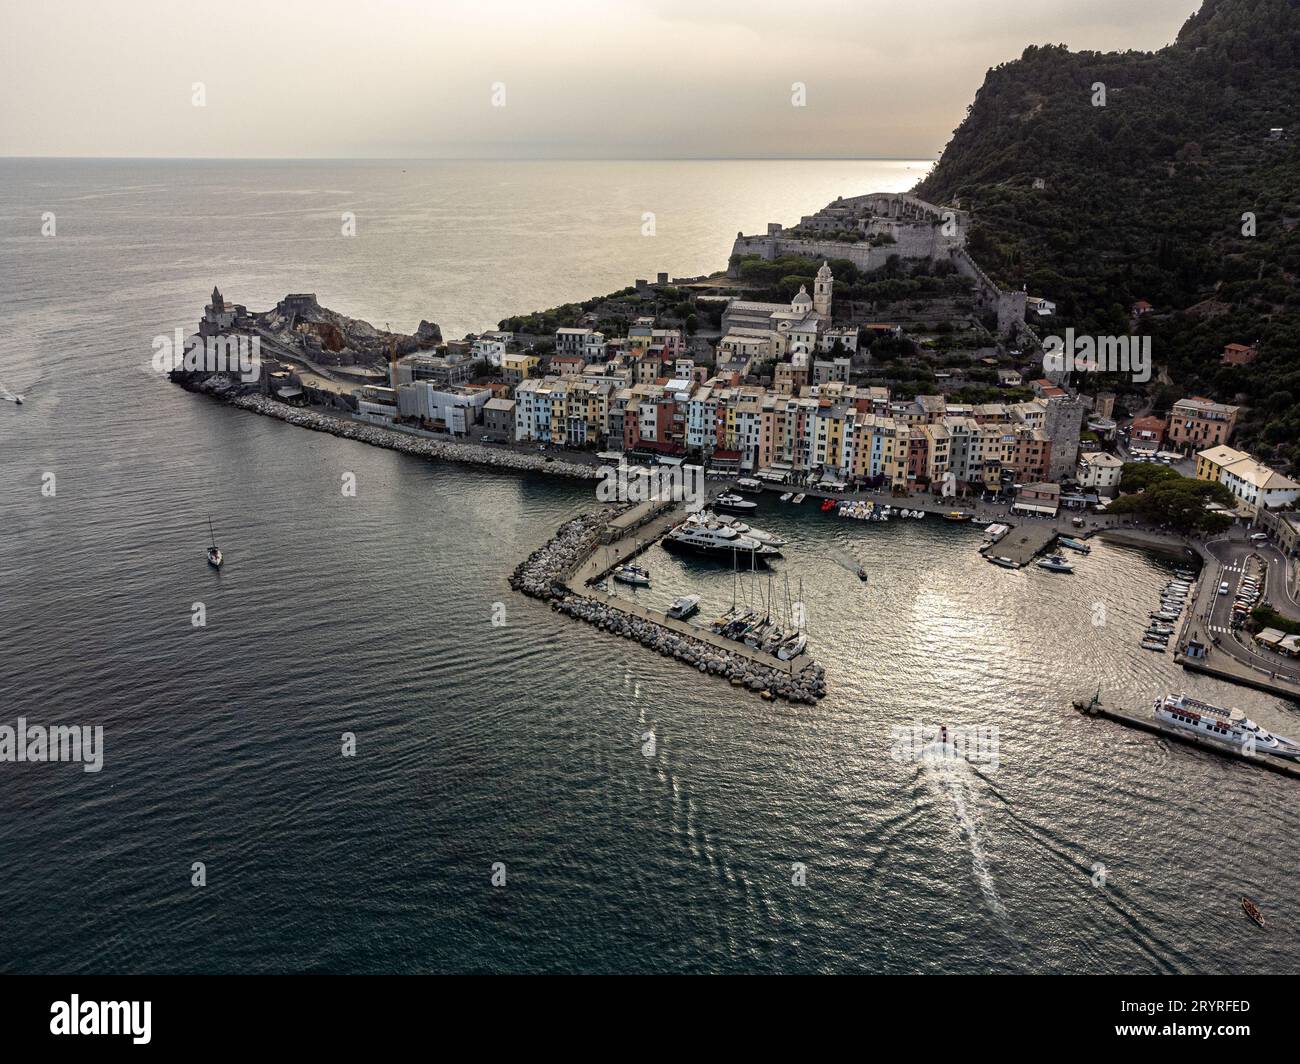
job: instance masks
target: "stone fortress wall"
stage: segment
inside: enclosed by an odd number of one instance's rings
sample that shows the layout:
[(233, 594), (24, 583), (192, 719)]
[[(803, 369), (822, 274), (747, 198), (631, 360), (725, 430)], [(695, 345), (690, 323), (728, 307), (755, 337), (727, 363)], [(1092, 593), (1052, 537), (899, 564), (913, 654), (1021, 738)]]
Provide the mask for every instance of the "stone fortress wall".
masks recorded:
[[(1025, 292), (1003, 292), (972, 259), (965, 247), (970, 220), (969, 212), (932, 204), (906, 193), (874, 193), (845, 199), (841, 197), (813, 215), (803, 217), (797, 226), (787, 231), (780, 223), (769, 223), (765, 234), (748, 236), (738, 232), (731, 255), (758, 255), (768, 261), (791, 254), (817, 260), (846, 259), (865, 272), (883, 267), (890, 257), (952, 261), (960, 273), (974, 282), (976, 300), (981, 309), (997, 314), (999, 333), (1008, 334), (1024, 322)], [(835, 235), (852, 229), (863, 237), (856, 241), (843, 240)], [(873, 244), (869, 238), (888, 235), (893, 243)], [(733, 264), (728, 271), (733, 278), (739, 273)]]

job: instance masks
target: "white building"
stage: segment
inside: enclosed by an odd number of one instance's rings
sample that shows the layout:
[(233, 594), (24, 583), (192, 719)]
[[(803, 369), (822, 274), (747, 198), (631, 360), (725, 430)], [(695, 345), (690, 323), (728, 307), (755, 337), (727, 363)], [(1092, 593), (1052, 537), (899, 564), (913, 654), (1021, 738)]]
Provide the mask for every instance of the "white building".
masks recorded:
[(1245, 458), (1222, 467), (1220, 481), (1253, 512), (1258, 513), (1260, 509), (1275, 509), (1282, 506), (1295, 503), (1300, 495), (1300, 484), (1252, 458)]
[(1118, 487), (1123, 465), (1123, 461), (1110, 453), (1099, 452), (1083, 453), (1079, 455), (1077, 480), (1081, 486), (1094, 489), (1099, 494), (1114, 495)]
[(426, 381), (418, 381), (399, 387), (398, 392), (398, 410), (403, 418), (415, 418), (427, 423), (437, 430), (463, 436), (482, 421), (484, 406), (491, 397), (491, 391), (487, 389), (470, 389), (453, 386), (442, 386)]

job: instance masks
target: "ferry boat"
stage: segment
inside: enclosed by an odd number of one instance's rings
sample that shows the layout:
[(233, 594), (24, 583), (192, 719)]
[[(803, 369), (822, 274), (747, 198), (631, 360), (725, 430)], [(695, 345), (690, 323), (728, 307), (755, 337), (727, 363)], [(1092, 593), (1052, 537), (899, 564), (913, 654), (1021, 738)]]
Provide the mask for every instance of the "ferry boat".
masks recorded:
[(667, 616), (673, 619), (684, 620), (699, 610), (700, 597), (696, 595), (687, 595), (675, 598), (667, 611)]
[(719, 509), (735, 512), (753, 512), (757, 507), (757, 503), (734, 493), (723, 493), (714, 502), (714, 506)]
[(718, 520), (701, 520), (697, 518), (689, 518), (668, 532), (662, 542), (667, 549), (729, 559), (742, 555), (749, 555), (757, 562), (764, 562), (781, 554), (778, 549), (738, 532), (735, 528)]
[(1225, 709), (1184, 694), (1170, 694), (1154, 702), (1154, 715), (1157, 720), (1189, 733), (1242, 747), (1253, 747), (1253, 753), (1269, 755), (1293, 762), (1300, 761), (1300, 742), (1268, 732), (1238, 709)]
[(1073, 573), (1073, 565), (1066, 560), (1061, 554), (1053, 554), (1037, 562), (1038, 567), (1052, 572), (1069, 573)]
[(761, 492), (764, 486), (761, 482), (753, 478), (747, 478), (741, 477), (735, 482), (738, 489), (749, 492)]
[(1060, 537), (1058, 541), (1061, 546), (1083, 554), (1090, 554), (1091, 548), (1088, 544), (1070, 537)]
[(648, 570), (636, 565), (621, 565), (614, 568), (613, 579), (618, 582), (633, 586), (650, 586), (650, 576)]

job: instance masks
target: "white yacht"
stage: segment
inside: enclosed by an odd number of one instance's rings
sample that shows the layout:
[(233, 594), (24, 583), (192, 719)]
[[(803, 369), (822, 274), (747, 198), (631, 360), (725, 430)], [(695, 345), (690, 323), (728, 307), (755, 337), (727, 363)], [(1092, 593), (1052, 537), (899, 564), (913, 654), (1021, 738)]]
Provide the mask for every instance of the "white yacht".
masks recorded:
[(737, 512), (751, 512), (757, 508), (757, 503), (734, 493), (725, 493), (717, 497), (714, 503), (715, 508)]
[(645, 568), (635, 565), (620, 565), (613, 570), (613, 579), (618, 582), (633, 586), (645, 587), (650, 585), (650, 574)]
[(1062, 555), (1057, 554), (1053, 554), (1037, 562), (1038, 567), (1052, 572), (1067, 573), (1073, 573), (1073, 565), (1068, 562)]
[(776, 656), (783, 661), (788, 661), (794, 659), (804, 652), (807, 640), (806, 634), (802, 632), (797, 632), (779, 645), (776, 651)]
[(783, 546), (785, 541), (779, 537), (766, 531), (747, 524), (734, 517), (712, 514), (707, 511), (703, 511), (700, 516), (707, 520), (715, 520), (733, 528), (741, 535), (756, 540), (762, 544), (776, 548)]
[(1221, 708), (1184, 694), (1178, 695), (1171, 694), (1154, 702), (1154, 716), (1158, 720), (1190, 733), (1239, 746), (1258, 754), (1266, 754), (1292, 761), (1300, 760), (1300, 743), (1285, 737), (1272, 734), (1247, 717), (1241, 710)]
[(697, 514), (668, 531), (663, 541), (665, 548), (692, 553), (730, 558), (739, 555), (750, 555), (756, 559), (764, 560), (780, 555), (778, 550), (749, 536), (743, 535), (730, 525), (716, 519), (704, 519)]
[(688, 595), (675, 598), (667, 612), (667, 616), (674, 619), (684, 620), (694, 614), (699, 609), (700, 599), (699, 595)]

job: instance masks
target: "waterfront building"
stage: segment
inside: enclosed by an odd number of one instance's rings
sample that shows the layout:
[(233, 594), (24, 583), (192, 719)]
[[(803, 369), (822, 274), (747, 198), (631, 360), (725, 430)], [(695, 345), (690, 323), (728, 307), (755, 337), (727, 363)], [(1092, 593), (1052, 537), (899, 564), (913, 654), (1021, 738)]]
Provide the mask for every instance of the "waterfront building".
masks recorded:
[(1079, 459), (1077, 479), (1081, 487), (1095, 489), (1098, 494), (1112, 496), (1117, 492), (1124, 462), (1116, 456), (1106, 452), (1099, 451), (1080, 454)]
[(501, 368), (503, 377), (508, 383), (517, 384), (529, 378), (534, 370), (540, 363), (540, 357), (532, 352), (508, 352), (503, 355)]
[(482, 421), (484, 408), (491, 399), (491, 391), (487, 389), (474, 389), (451, 385), (442, 385), (429, 381), (419, 381), (401, 386), (397, 390), (398, 413), (403, 420), (416, 420), (427, 429), (463, 436)]
[(1184, 450), (1195, 448), (1208, 448), (1227, 443), (1234, 430), (1239, 409), (1235, 406), (1217, 403), (1202, 397), (1191, 397), (1175, 403), (1169, 415), (1167, 440), (1172, 446)]
[(1061, 492), (1059, 483), (1039, 482), (1023, 485), (1011, 507), (1012, 512), (1018, 512), (1038, 516), (1055, 517), (1059, 509)]
[(515, 438), (515, 416), (516, 400), (500, 397), (495, 397), (488, 400), (483, 409), (483, 430), (497, 440), (502, 440)]

